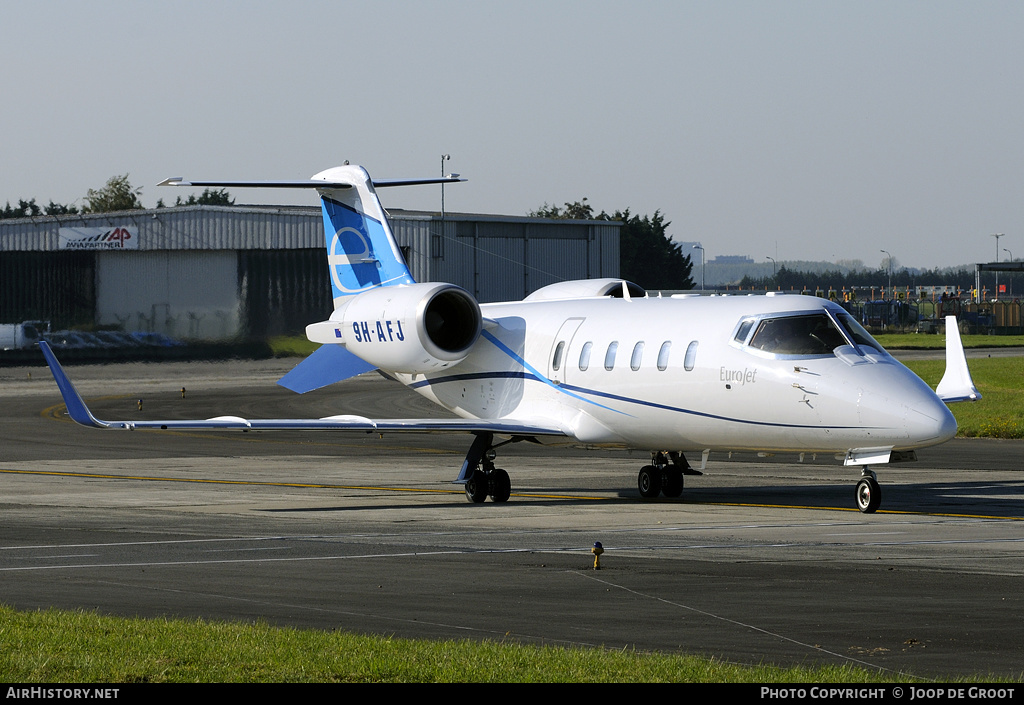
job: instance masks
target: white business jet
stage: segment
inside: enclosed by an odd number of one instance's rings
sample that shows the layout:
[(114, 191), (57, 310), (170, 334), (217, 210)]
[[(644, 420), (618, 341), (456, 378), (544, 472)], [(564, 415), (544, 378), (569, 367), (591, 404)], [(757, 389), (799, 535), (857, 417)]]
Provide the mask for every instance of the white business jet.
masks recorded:
[(936, 391), (894, 359), (837, 303), (802, 295), (648, 297), (636, 284), (616, 279), (568, 281), (543, 287), (519, 302), (480, 304), (465, 290), (447, 283), (415, 283), (399, 250), (375, 189), (387, 186), (452, 182), (458, 178), (374, 182), (361, 166), (346, 165), (321, 172), (307, 181), (259, 182), (166, 180), (162, 186), (314, 188), (321, 197), (335, 310), (328, 320), (307, 326), (307, 338), (323, 345), (281, 380), (282, 385), (302, 393), (376, 369), (457, 414), (458, 419), (372, 419), (355, 416), (270, 420), (224, 416), (205, 420), (105, 421), (94, 418), (44, 341), (41, 345), (73, 420), (90, 427), (128, 429), (351, 430), (378, 432), (466, 432), (475, 436), (457, 479), (471, 502), (507, 501), (512, 490), (508, 473), (494, 465), (495, 449), (513, 441), (564, 442), (649, 450), (653, 461), (639, 470), (637, 483), (642, 497), (679, 497), (685, 474), (694, 473), (684, 453), (700, 453), (702, 470), (711, 452), (744, 451), (830, 455), (862, 470), (855, 494), (858, 509), (868, 514), (878, 509), (882, 494), (871, 466), (914, 458), (914, 450), (951, 440), (958, 426), (945, 403), (981, 398), (969, 374), (955, 319), (947, 319), (947, 369)]

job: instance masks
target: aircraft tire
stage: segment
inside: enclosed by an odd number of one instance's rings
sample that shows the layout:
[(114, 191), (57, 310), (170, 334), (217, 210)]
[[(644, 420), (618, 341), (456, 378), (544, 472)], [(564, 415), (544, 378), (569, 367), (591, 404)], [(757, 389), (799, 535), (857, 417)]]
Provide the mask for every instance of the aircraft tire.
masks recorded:
[(488, 493), (488, 481), (486, 476), (482, 471), (475, 470), (465, 484), (465, 492), (468, 500), (473, 503), (481, 503), (485, 501)]
[(879, 508), (881, 501), (881, 490), (876, 480), (872, 477), (864, 477), (857, 483), (856, 490), (856, 498), (857, 508), (863, 513), (872, 514)]
[(509, 499), (511, 492), (511, 485), (508, 473), (502, 469), (495, 469), (490, 473), (489, 480), (489, 493), (492, 501), (498, 503), (505, 502)]
[(684, 483), (684, 478), (681, 470), (675, 468), (671, 468), (664, 471), (661, 490), (665, 497), (676, 498), (680, 497), (683, 491)]
[(652, 465), (642, 467), (639, 472), (637, 481), (639, 491), (642, 497), (647, 498), (653, 498), (658, 496), (661, 490), (661, 472)]

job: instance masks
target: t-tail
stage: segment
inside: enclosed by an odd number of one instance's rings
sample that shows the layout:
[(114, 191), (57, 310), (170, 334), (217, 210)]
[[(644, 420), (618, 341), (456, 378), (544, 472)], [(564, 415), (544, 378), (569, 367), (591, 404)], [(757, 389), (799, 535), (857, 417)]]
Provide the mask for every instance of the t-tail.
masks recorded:
[(322, 171), (305, 181), (234, 181), (186, 180), (180, 177), (169, 178), (158, 184), (164, 186), (251, 188), (315, 188), (321, 196), (329, 272), (335, 309), (352, 296), (376, 287), (415, 283), (394, 237), (384, 210), (376, 194), (376, 188), (396, 186), (438, 184), (466, 181), (455, 174), (438, 178), (373, 180), (362, 166), (345, 164)]
[[(326, 170), (314, 176), (311, 180), (330, 182), (332, 186), (317, 189), (321, 196), (330, 280), (333, 292), (334, 307), (339, 308), (348, 298), (379, 286), (389, 286), (415, 283), (397, 243), (368, 173), (361, 166), (349, 165)], [(348, 188), (336, 188), (337, 184), (349, 184)]]
[(465, 181), (456, 175), (437, 178), (386, 180), (373, 180), (362, 166), (346, 164), (320, 172), (305, 181), (187, 181), (179, 177), (165, 180), (160, 185), (199, 187), (266, 188), (314, 188), (321, 197), (328, 268), (335, 310), (328, 320), (306, 326), (307, 338), (323, 345), (278, 382), (299, 394), (378, 368), (394, 371), (425, 371), (455, 364), (465, 358), (481, 331), (481, 317), (477, 303), (466, 291), (448, 284), (415, 284), (377, 195), (377, 187), (437, 184)]

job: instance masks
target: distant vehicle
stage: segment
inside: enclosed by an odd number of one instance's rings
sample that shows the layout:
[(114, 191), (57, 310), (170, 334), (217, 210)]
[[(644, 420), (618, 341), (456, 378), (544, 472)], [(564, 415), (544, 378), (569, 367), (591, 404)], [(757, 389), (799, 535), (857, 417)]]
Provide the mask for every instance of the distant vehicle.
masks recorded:
[(106, 345), (113, 348), (130, 349), (139, 347), (141, 343), (127, 333), (120, 331), (97, 331), (92, 334)]
[(85, 342), (88, 347), (95, 349), (107, 349), (111, 350), (119, 347), (119, 345), (106, 339), (95, 332), (79, 332), (78, 337)]
[(168, 347), (182, 346), (184, 343), (161, 333), (136, 331), (129, 334), (138, 344), (149, 346)]
[(67, 330), (58, 331), (45, 334), (41, 337), (48, 342), (54, 349), (91, 349), (97, 347), (94, 343), (89, 341), (87, 337), (80, 332)]
[(49, 322), (39, 321), (26, 321), (22, 323), (0, 324), (0, 349), (9, 350), (28, 349), (35, 345), (42, 339), (44, 332), (49, 330)]

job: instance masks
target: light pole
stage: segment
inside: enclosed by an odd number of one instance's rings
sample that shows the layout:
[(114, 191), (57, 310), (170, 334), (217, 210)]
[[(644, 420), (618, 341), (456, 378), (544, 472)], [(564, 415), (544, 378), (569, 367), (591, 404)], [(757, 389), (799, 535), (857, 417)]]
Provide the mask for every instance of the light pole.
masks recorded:
[(696, 244), (691, 247), (694, 249), (699, 249), (701, 252), (701, 291), (705, 291), (705, 257), (703, 245)]
[(892, 286), (891, 282), (892, 274), (892, 255), (886, 250), (882, 249), (881, 252), (887, 254), (888, 258), (888, 288), (890, 299), (892, 299)]
[[(441, 186), (441, 220), (444, 221), (445, 211), (444, 184), (442, 181)], [(442, 154), (440, 158), (441, 170), (440, 176), (443, 178), (445, 176), (444, 171), (445, 161), (450, 160), (450, 154)]]
[[(996, 240), (996, 252), (995, 263), (998, 264), (999, 260), (999, 238), (1005, 235), (1002, 233), (997, 234), (991, 234)], [(998, 299), (999, 277), (999, 273), (997, 269), (995, 272), (995, 298)]]
[(772, 260), (773, 264), (773, 282), (776, 276), (777, 264), (775, 259), (769, 256), (766, 256), (766, 259)]
[[(1013, 296), (1013, 281), (1014, 277), (1011, 271), (1010, 278), (1010, 289), (1009, 293), (1011, 300)], [(1003, 251), (1007, 252), (1009, 256), (1009, 262), (1013, 262), (1014, 260), (1012, 252), (1005, 248), (1003, 248)]]

